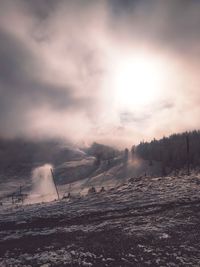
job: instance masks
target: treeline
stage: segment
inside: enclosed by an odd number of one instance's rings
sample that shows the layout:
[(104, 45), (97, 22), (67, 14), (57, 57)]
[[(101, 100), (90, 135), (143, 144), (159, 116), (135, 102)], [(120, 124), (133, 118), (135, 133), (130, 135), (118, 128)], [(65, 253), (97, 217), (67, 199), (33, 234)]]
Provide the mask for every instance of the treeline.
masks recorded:
[(163, 137), (162, 139), (158, 140), (155, 139), (150, 142), (141, 142), (137, 147), (137, 154), (144, 159), (149, 160), (150, 164), (153, 160), (161, 162), (164, 169), (168, 167), (170, 170), (174, 170), (183, 168), (187, 166), (189, 160), (190, 167), (193, 168), (200, 166), (200, 131), (195, 131), (190, 132), (186, 132), (179, 134), (174, 134), (168, 137)]
[(110, 165), (113, 165), (110, 163), (114, 163), (114, 159), (120, 155), (121, 155), (121, 152), (118, 150), (109, 146), (101, 144), (94, 142), (89, 148), (83, 149), (88, 155), (93, 156), (96, 158), (94, 164), (98, 166), (99, 164), (100, 166), (101, 162), (107, 162), (109, 166)]

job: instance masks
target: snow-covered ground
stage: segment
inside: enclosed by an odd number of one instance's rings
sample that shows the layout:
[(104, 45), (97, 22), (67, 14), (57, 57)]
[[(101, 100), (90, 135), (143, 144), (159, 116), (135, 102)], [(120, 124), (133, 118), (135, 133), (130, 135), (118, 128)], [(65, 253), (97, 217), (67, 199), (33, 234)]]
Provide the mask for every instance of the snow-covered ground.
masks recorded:
[(88, 195), (68, 200), (56, 201), (47, 203), (22, 206), (1, 206), (0, 211), (0, 266), (110, 266), (200, 266), (200, 176), (196, 175), (171, 177), (144, 177), (133, 178), (121, 185), (116, 185), (105, 192)]
[[(76, 193), (86, 194), (89, 188), (93, 185), (99, 191), (103, 185), (107, 189), (121, 185), (122, 183), (127, 182), (130, 177), (136, 177), (141, 176), (145, 174), (150, 175), (159, 175), (161, 171), (160, 163), (156, 162), (153, 162), (153, 165), (150, 166), (148, 161), (143, 160), (135, 158), (134, 161), (129, 160), (128, 164), (125, 167), (124, 164), (120, 162), (111, 167), (106, 169), (106, 165), (105, 167), (104, 164), (100, 165), (98, 169), (94, 172), (92, 174), (89, 178), (82, 179), (74, 182), (70, 184), (70, 192), (78, 194)], [(69, 185), (64, 185), (59, 187), (59, 190), (63, 193), (68, 191)]]

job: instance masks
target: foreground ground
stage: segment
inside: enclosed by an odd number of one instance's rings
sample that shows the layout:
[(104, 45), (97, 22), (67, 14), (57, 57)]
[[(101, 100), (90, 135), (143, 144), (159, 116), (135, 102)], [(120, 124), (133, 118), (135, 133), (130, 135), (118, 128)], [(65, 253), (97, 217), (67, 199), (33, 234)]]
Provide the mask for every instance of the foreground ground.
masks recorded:
[(197, 174), (189, 177), (184, 176), (176, 177), (154, 178), (144, 177), (133, 179), (123, 185), (105, 192), (83, 197), (78, 199), (58, 201), (48, 203), (6, 208), (2, 207), (0, 211), (0, 266), (98, 266), (181, 266), (200, 266), (200, 179)]

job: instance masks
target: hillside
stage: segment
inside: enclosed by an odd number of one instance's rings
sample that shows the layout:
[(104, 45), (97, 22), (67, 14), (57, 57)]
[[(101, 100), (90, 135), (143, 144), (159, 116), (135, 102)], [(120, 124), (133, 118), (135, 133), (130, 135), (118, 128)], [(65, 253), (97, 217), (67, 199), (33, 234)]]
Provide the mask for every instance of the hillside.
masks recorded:
[(0, 266), (61, 266), (93, 266), (97, 267), (104, 266), (159, 266), (199, 266), (200, 232), (199, 220), (200, 208), (200, 199), (199, 195), (200, 185), (200, 179), (198, 174), (194, 174), (189, 177), (185, 176), (158, 178), (143, 177), (132, 179), (122, 185), (100, 193), (83, 196), (79, 198), (25, 206), (1, 207), (0, 212)]
[(130, 159), (125, 165), (124, 160), (124, 151), (119, 151), (111, 147), (100, 144), (94, 143), (89, 147), (80, 149), (80, 148), (67, 144), (57, 140), (47, 141), (39, 141), (35, 142), (26, 140), (17, 139), (15, 140), (0, 140), (0, 197), (3, 202), (5, 197), (19, 191), (20, 186), (22, 186), (23, 193), (30, 194), (34, 186), (33, 173), (36, 169), (49, 164), (49, 175), (51, 175), (50, 168), (54, 168), (55, 181), (62, 196), (68, 192), (70, 187), (71, 193), (76, 194), (78, 193), (85, 194), (91, 186), (95, 186), (97, 189), (103, 186), (107, 188), (121, 184), (126, 181), (129, 177), (133, 177), (140, 176), (144, 174), (158, 176), (161, 174), (161, 168), (159, 162), (153, 162), (153, 164), (149, 164), (149, 162), (135, 157), (134, 161)]
[[(35, 170), (49, 163), (54, 170), (56, 183), (60, 186), (67, 185), (76, 181), (80, 181), (109, 170), (111, 167), (121, 162), (120, 156), (120, 152), (108, 146), (95, 143), (89, 147), (81, 149), (76, 146), (67, 143), (62, 140), (50, 140), (46, 141), (40, 140), (35, 141), (20, 139), (0, 139), (0, 199), (3, 199), (7, 196), (19, 191), (21, 185), (23, 189), (23, 192), (28, 194), (31, 192), (33, 185), (33, 181), (32, 177), (34, 170)], [(112, 161), (109, 165), (105, 163), (112, 155)], [(120, 157), (116, 161), (115, 157)]]

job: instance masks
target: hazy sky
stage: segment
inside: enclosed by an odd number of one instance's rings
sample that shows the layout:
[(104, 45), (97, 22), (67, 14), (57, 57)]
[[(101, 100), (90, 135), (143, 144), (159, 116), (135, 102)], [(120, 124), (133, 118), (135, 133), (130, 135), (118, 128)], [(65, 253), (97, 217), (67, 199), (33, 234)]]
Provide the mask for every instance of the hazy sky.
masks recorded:
[(83, 0), (0, 0), (0, 135), (6, 137), (24, 136), (34, 138), (65, 137), (69, 140), (80, 143), (95, 141), (120, 145), (136, 143), (144, 139), (158, 138), (176, 132), (200, 128), (200, 77), (199, 73), (200, 65), (200, 1), (192, 0)]

